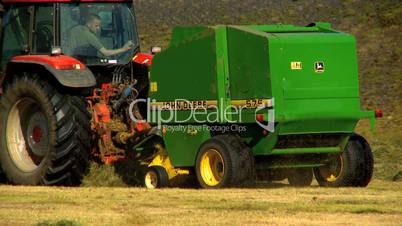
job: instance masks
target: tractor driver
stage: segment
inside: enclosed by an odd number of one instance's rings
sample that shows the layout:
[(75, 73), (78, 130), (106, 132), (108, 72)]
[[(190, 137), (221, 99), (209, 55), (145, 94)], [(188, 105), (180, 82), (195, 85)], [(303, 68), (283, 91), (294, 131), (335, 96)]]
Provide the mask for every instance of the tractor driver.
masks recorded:
[(99, 51), (104, 57), (112, 56), (123, 53), (132, 49), (134, 45), (132, 41), (128, 41), (124, 46), (118, 49), (106, 49), (99, 40), (96, 34), (100, 32), (101, 24), (101, 19), (98, 15), (94, 14), (89, 14), (86, 18), (85, 25), (79, 25), (71, 29), (70, 38), (69, 42), (71, 42), (69, 46), (72, 53), (71, 55), (79, 58), (96, 57)]

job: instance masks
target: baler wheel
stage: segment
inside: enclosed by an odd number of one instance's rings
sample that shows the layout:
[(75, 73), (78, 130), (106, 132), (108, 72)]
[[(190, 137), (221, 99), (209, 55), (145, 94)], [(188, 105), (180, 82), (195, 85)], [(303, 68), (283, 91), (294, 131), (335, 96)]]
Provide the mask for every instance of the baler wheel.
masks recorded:
[(224, 176), (225, 168), (225, 164), (222, 155), (218, 150), (214, 149), (209, 149), (205, 151), (205, 152), (202, 156), (200, 162), (200, 173), (204, 182), (210, 186), (215, 186), (222, 182)]
[(151, 166), (146, 169), (143, 180), (143, 185), (147, 188), (151, 189), (167, 187), (169, 183), (169, 179), (168, 175), (166, 171), (163, 167), (159, 166)]
[(87, 168), (89, 162), (90, 136), (89, 117), (84, 100), (77, 97), (65, 96), (60, 94), (48, 83), (41, 80), (36, 76), (25, 76), (15, 79), (13, 83), (7, 86), (4, 94), (0, 100), (0, 123), (1, 127), (0, 136), (0, 160), (2, 169), (10, 182), (15, 184), (34, 185), (79, 185)]
[(312, 182), (313, 178), (313, 170), (310, 168), (300, 168), (296, 169), (293, 169), (289, 170), (288, 175), (288, 181), (291, 186), (302, 187), (310, 186)]
[(374, 162), (370, 146), (362, 136), (353, 133), (350, 137), (345, 149), (342, 154), (333, 156), (327, 165), (314, 169), (314, 174), (316, 179), (320, 186), (333, 187), (347, 187), (345, 186), (363, 187), (367, 186), (371, 179), (373, 174), (373, 168)]
[(239, 137), (232, 135), (218, 135), (208, 140), (202, 144), (197, 155), (196, 164), (196, 173), (199, 184), (203, 188), (218, 188), (235, 186), (238, 187), (249, 185), (250, 180), (254, 180), (254, 161), (250, 150), (247, 146), (239, 144), (242, 142)]

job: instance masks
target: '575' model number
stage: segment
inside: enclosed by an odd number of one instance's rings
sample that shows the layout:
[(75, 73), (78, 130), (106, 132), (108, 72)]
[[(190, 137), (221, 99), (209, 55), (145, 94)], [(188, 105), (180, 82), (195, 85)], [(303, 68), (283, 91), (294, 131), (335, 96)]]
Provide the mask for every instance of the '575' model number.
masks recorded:
[(231, 103), (232, 105), (237, 107), (248, 108), (252, 109), (265, 106), (266, 107), (271, 107), (272, 105), (272, 100), (270, 99), (249, 99), (247, 100), (232, 100)]

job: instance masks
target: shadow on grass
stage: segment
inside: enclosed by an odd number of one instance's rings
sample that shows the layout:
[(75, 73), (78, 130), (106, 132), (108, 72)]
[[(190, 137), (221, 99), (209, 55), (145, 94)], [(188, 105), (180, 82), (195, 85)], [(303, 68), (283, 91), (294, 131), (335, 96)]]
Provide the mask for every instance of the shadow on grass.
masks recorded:
[[(124, 162), (120, 162), (113, 165), (99, 165), (96, 163), (92, 163), (90, 167), (90, 171), (83, 181), (82, 186), (87, 187), (137, 187), (142, 186), (141, 181), (142, 174), (141, 169), (138, 165), (135, 165), (135, 161), (126, 161)], [(194, 174), (189, 176), (177, 177), (171, 183), (171, 188), (199, 189), (200, 187)], [(241, 188), (248, 189), (254, 189), (258, 188), (271, 189), (290, 188), (293, 187), (284, 181), (275, 182), (257, 181), (249, 186)]]
[(47, 221), (43, 221), (33, 225), (34, 226), (81, 226), (81, 224), (77, 222), (69, 220), (63, 220), (65, 219), (61, 220), (60, 220), (56, 222)]

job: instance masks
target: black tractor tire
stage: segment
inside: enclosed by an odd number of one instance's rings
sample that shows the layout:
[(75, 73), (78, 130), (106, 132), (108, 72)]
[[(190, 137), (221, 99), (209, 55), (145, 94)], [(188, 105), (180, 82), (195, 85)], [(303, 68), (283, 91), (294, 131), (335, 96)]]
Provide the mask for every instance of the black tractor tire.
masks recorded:
[(7, 178), (3, 171), (1, 170), (1, 166), (0, 168), (0, 184), (4, 184), (8, 182)]
[(169, 178), (165, 168), (164, 168), (160, 166), (151, 166), (146, 169), (143, 178), (143, 186), (149, 189), (161, 188), (168, 187), (169, 185)]
[(250, 149), (244, 144), (240, 138), (234, 135), (219, 135), (214, 137), (213, 137), (206, 141), (201, 145), (196, 158), (196, 174), (198, 182), (202, 188), (211, 189), (227, 187), (242, 187), (249, 186), (253, 182), (255, 177), (254, 160)]
[(303, 187), (310, 186), (312, 182), (313, 178), (313, 170), (310, 168), (300, 168), (296, 169), (292, 169), (288, 171), (288, 178), (287, 176), (288, 181), (291, 186), (299, 187)]
[(74, 96), (62, 95), (53, 88), (48, 82), (41, 80), (36, 76), (28, 76), (24, 75), (16, 79), (6, 87), (4, 95), (0, 99), (0, 164), (8, 180), (13, 184), (32, 185), (57, 185), (72, 186), (79, 185), (87, 169), (89, 161), (90, 139), (90, 115), (86, 108), (86, 104), (83, 99)]
[[(366, 140), (361, 136), (356, 134), (352, 134), (349, 139), (344, 151), (340, 155), (334, 156), (328, 165), (320, 167), (314, 169), (314, 174), (316, 179), (320, 186), (331, 187), (364, 187), (368, 185), (373, 175), (374, 163), (372, 152), (370, 147)], [(332, 169), (336, 168), (338, 170), (330, 170), (332, 164)], [(333, 172), (330, 177), (328, 172)]]

